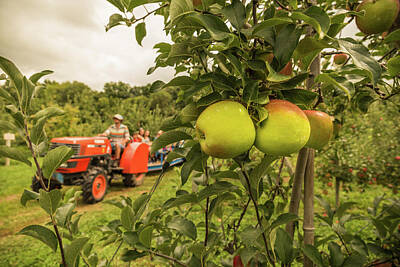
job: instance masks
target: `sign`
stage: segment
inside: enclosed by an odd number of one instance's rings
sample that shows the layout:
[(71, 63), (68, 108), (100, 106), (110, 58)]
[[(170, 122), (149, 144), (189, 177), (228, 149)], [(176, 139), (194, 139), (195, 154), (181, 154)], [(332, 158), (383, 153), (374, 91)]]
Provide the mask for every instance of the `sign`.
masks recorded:
[(5, 133), (3, 136), (4, 140), (15, 140), (15, 134), (11, 133)]

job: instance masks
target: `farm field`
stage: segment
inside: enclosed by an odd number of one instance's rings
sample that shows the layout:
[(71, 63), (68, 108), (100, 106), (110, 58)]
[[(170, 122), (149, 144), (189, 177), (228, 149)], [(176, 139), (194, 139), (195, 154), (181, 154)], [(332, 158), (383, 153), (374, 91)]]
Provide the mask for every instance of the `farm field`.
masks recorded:
[[(50, 248), (33, 238), (15, 234), (28, 224), (38, 224), (45, 225), (48, 219), (46, 215), (36, 202), (29, 202), (25, 208), (20, 203), (20, 197), (24, 188), (29, 188), (32, 174), (32, 170), (19, 163), (13, 161), (10, 167), (0, 166), (0, 181), (1, 185), (0, 191), (0, 266), (55, 266), (59, 259), (57, 254), (52, 253)], [(114, 206), (106, 203), (108, 200), (119, 199), (121, 195), (135, 199), (144, 192), (148, 192), (157, 177), (156, 175), (147, 175), (143, 185), (135, 188), (125, 188), (119, 180), (115, 182), (102, 202), (92, 205), (79, 202), (77, 209), (78, 214), (83, 214), (80, 224), (83, 232), (89, 233), (92, 239), (101, 240), (101, 235), (97, 228), (120, 216), (120, 210)], [(388, 197), (394, 196), (391, 189), (378, 185), (373, 185), (366, 187), (364, 192), (359, 186), (353, 185), (353, 192), (343, 192), (341, 197), (342, 202), (351, 201), (357, 201), (357, 205), (350, 209), (352, 214), (366, 214), (366, 209), (370, 207), (375, 197), (384, 195)], [(180, 184), (180, 179), (175, 169), (171, 169), (164, 177), (162, 182), (157, 190), (150, 203), (150, 208), (160, 207), (163, 203), (174, 195)], [(334, 200), (334, 189), (325, 185), (316, 179), (315, 194), (324, 196), (333, 206)], [(359, 234), (363, 236), (373, 235), (371, 228), (367, 226), (368, 222), (353, 221), (347, 225), (351, 229), (363, 229)], [(106, 247), (102, 246), (102, 241), (98, 241), (95, 250), (103, 256), (110, 258), (118, 245), (112, 244)], [(129, 266), (165, 266), (166, 262), (152, 261), (147, 257), (134, 262)], [(315, 217), (316, 229), (316, 235), (322, 235), (331, 234), (327, 228), (322, 225), (320, 220)], [(244, 218), (243, 227), (254, 224), (255, 212), (248, 212)], [(199, 223), (204, 219), (200, 210), (192, 215), (194, 223)], [(316, 200), (315, 203), (315, 213), (323, 216), (324, 210)], [(112, 266), (128, 266), (128, 264), (120, 261), (117, 257)], [(67, 186), (61, 190), (65, 191), (71, 187)], [(323, 195), (324, 191), (328, 189), (328, 195)], [(185, 189), (190, 190), (190, 186), (186, 184)]]

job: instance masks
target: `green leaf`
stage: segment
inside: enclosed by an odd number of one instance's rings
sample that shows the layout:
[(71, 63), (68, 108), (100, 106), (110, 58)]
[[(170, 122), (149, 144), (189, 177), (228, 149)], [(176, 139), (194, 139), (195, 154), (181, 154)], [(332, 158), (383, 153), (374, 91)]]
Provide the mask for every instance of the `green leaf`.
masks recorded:
[(36, 73), (30, 76), (29, 79), (33, 84), (36, 84), (40, 78), (41, 78), (46, 75), (52, 74), (54, 72), (50, 70), (43, 70), (43, 71)]
[(297, 46), (294, 52), (294, 57), (295, 61), (300, 60), (316, 51), (320, 52), (322, 49), (331, 47), (329, 44), (322, 40), (316, 40), (316, 39), (312, 37), (307, 36), (301, 40)]
[(246, 79), (245, 82), (246, 84), (243, 91), (243, 101), (244, 101), (248, 104), (252, 101), (256, 101), (258, 97), (258, 90), (259, 86), (258, 82), (250, 79)]
[(153, 226), (146, 226), (139, 234), (139, 241), (148, 248), (151, 248), (152, 234), (153, 230)]
[(387, 35), (384, 39), (383, 43), (387, 43), (400, 41), (400, 29), (398, 29), (394, 31)]
[[(275, 57), (279, 64), (279, 69), (283, 68), (287, 64), (291, 58), (298, 44), (301, 33), (301, 30), (296, 29), (296, 25), (292, 24), (288, 24), (283, 27), (276, 36), (276, 40), (273, 53)], [(267, 66), (268, 68), (268, 63)]]
[(215, 195), (219, 195), (225, 192), (229, 192), (228, 191), (232, 192), (238, 189), (238, 187), (226, 181), (219, 181), (210, 185), (209, 185), (200, 191), (198, 195), (198, 200), (200, 201), (205, 199), (208, 197)]
[(147, 255), (147, 253), (145, 252), (139, 252), (136, 250), (124, 250), (122, 254), (121, 255), (121, 260), (125, 262), (134, 261), (137, 259), (141, 258)]
[(245, 7), (240, 0), (233, 0), (231, 5), (225, 6), (221, 11), (233, 26), (238, 30), (239, 30), (244, 27), (243, 26), (245, 22), (246, 18), (246, 12)]
[(287, 232), (281, 228), (278, 228), (276, 234), (275, 248), (275, 252), (279, 259), (281, 260), (282, 264), (288, 264), (293, 261), (294, 255), (293, 242), (291, 238)]
[(62, 115), (64, 114), (64, 111), (62, 109), (55, 107), (48, 107), (48, 108), (41, 110), (36, 113), (31, 117), (34, 119), (39, 119), (43, 117), (49, 118)]
[(276, 220), (275, 220), (271, 223), (270, 230), (272, 230), (277, 227), (281, 225), (286, 224), (293, 221), (299, 220), (299, 218), (296, 214), (290, 213), (285, 213), (280, 215), (279, 215)]
[(334, 242), (330, 242), (328, 246), (328, 247), (330, 254), (330, 263), (332, 267), (341, 267), (344, 261), (344, 256), (339, 245)]
[(32, 128), (31, 130), (30, 137), (33, 144), (37, 145), (41, 143), (44, 139), (46, 136), (44, 129), (44, 126), (47, 119), (46, 117), (43, 117), (36, 121), (36, 122)]
[(134, 213), (133, 209), (129, 206), (125, 206), (121, 211), (121, 223), (124, 228), (128, 230), (132, 230), (133, 229), (134, 221)]
[(57, 208), (55, 215), (55, 217), (57, 224), (57, 225), (65, 227), (64, 226), (66, 225), (68, 218), (72, 217), (72, 213), (76, 206), (75, 203), (67, 203)]
[[(324, 267), (324, 264), (321, 255), (317, 249), (313, 246), (309, 244), (306, 244), (304, 248), (302, 249), (305, 255), (306, 256), (315, 264), (320, 267)], [(362, 266), (360, 265), (353, 265), (356, 266)]]
[(351, 57), (353, 61), (356, 66), (369, 72), (369, 77), (374, 85), (376, 84), (381, 76), (382, 71), (380, 66), (378, 62), (370, 55), (369, 51), (366, 47), (361, 44), (357, 43), (353, 40), (349, 38), (344, 39), (340, 39), (338, 42), (341, 49), (348, 53)]
[(363, 266), (367, 259), (365, 256), (358, 254), (353, 254), (346, 258), (342, 266), (340, 267), (350, 267), (359, 266)]
[(322, 73), (317, 76), (315, 80), (317, 83), (320, 82), (332, 85), (337, 88), (344, 92), (348, 98), (349, 100), (351, 97), (350, 90), (343, 85), (343, 84), (339, 82), (333, 77), (330, 74), (326, 73)]
[(345, 211), (354, 205), (358, 203), (356, 202), (346, 202), (344, 203), (343, 203), (339, 206), (335, 212), (335, 216), (338, 216), (336, 217), (341, 218), (344, 214)]
[(321, 26), (317, 20), (303, 13), (299, 12), (293, 12), (291, 16), (291, 18), (304, 21), (306, 23), (312, 26), (318, 34), (318, 35), (321, 40), (324, 36)]
[(142, 41), (146, 35), (146, 27), (145, 22), (143, 22), (138, 24), (137, 24), (135, 28), (135, 34), (137, 42), (141, 47), (142, 45)]
[(351, 241), (351, 247), (360, 254), (365, 256), (366, 257), (369, 255), (368, 250), (368, 248), (365, 242), (359, 236), (355, 235)]
[(162, 88), (171, 87), (190, 87), (194, 85), (195, 83), (195, 79), (194, 81), (191, 77), (185, 76), (178, 76), (173, 79), (168, 83), (163, 86)]
[(120, 11), (124, 13), (125, 11), (124, 7), (120, 0), (106, 0), (110, 3), (120, 10)]
[(13, 123), (9, 121), (2, 121), (4, 120), (0, 121), (0, 130), (5, 131), (17, 132), (18, 130), (17, 126)]
[(173, 24), (181, 17), (186, 15), (187, 14), (188, 14), (195, 10), (194, 9), (193, 4), (191, 0), (172, 0), (170, 4), (170, 8), (169, 10), (171, 21)]
[(22, 90), (23, 76), (21, 72), (19, 70), (14, 63), (9, 60), (5, 58), (0, 56), (0, 67), (8, 76), (11, 81), (12, 81), (20, 95), (22, 94)]
[[(270, 165), (278, 158), (275, 156), (265, 155), (263, 159), (261, 161), (251, 172), (249, 177), (251, 188), (257, 192), (259, 187), (259, 184), (261, 180), (266, 174)], [(258, 194), (259, 193), (255, 194), (258, 195)]]
[(137, 213), (139, 210), (145, 203), (148, 197), (147, 193), (144, 193), (142, 194), (138, 197), (137, 197), (132, 206), (134, 212)]
[(29, 109), (32, 97), (34, 90), (34, 84), (24, 76), (22, 82), (22, 92), (21, 107), (24, 112), (27, 113), (28, 109)]
[(8, 105), (9, 104), (17, 105), (18, 101), (18, 99), (13, 97), (8, 91), (7, 92), (5, 88), (1, 87), (0, 88), (0, 97), (7, 101)]
[(31, 200), (38, 200), (39, 198), (39, 193), (25, 189), (21, 197), (20, 201), (23, 206), (26, 206), (26, 203)]
[(292, 89), (296, 87), (299, 84), (306, 80), (311, 75), (307, 72), (303, 73), (300, 73), (286, 81), (280, 83), (274, 86), (277, 86), (283, 89)]
[(242, 262), (244, 266), (250, 266), (249, 262), (251, 261), (258, 252), (256, 248), (252, 247), (243, 247), (245, 248), (241, 248), (237, 251), (237, 255), (240, 255)]
[(40, 225), (30, 225), (20, 230), (17, 234), (21, 235), (25, 235), (33, 237), (39, 240), (48, 246), (55, 252), (57, 251), (58, 243), (57, 238), (54, 232), (47, 228)]
[(208, 106), (218, 101), (222, 100), (222, 98), (221, 94), (217, 92), (214, 92), (204, 96), (198, 100), (196, 104), (198, 106), (196, 107)]
[(308, 109), (314, 104), (318, 97), (318, 93), (313, 92), (308, 90), (300, 89), (293, 89), (291, 90), (283, 90), (281, 91), (285, 99), (301, 107), (302, 108)]
[(115, 13), (116, 14), (112, 14), (109, 18), (109, 21), (107, 25), (106, 26), (106, 31), (107, 31), (116, 26), (121, 25), (124, 20), (123, 16), (121, 14)]
[(60, 146), (56, 148), (49, 151), (46, 155), (43, 160), (42, 167), (43, 174), (45, 178), (51, 178), (51, 177), (53, 173), (61, 164), (65, 162), (74, 154), (74, 150), (66, 146)]
[(45, 190), (40, 189), (40, 193), (39, 204), (49, 215), (53, 215), (56, 211), (59, 205), (62, 198), (62, 194), (60, 190), (56, 189), (49, 192), (43, 191)]
[(192, 137), (186, 133), (181, 131), (171, 131), (163, 134), (155, 140), (152, 144), (150, 154), (154, 153), (158, 150), (170, 144), (183, 140), (192, 139)]
[(182, 185), (184, 185), (188, 179), (192, 171), (195, 170), (202, 172), (204, 168), (202, 167), (206, 165), (207, 155), (203, 154), (200, 148), (200, 144), (196, 143), (191, 149), (188, 153), (186, 157), (186, 161), (182, 167), (181, 170), (181, 181)]
[(312, 6), (306, 10), (305, 13), (308, 16), (316, 20), (319, 24), (323, 33), (327, 33), (330, 27), (330, 18), (322, 8), (317, 6)]
[(163, 205), (163, 209), (168, 209), (190, 203), (195, 203), (200, 202), (195, 194), (187, 194), (185, 195), (181, 195), (176, 198), (172, 198), (166, 201)]
[(189, 16), (187, 17), (203, 26), (210, 34), (213, 39), (219, 41), (221, 41), (229, 37), (231, 33), (225, 23), (218, 17), (214, 15), (206, 14), (201, 14), (197, 13)]
[(400, 56), (396, 56), (388, 60), (387, 64), (388, 70), (391, 76), (396, 76), (400, 74)]
[(65, 246), (64, 251), (66, 263), (67, 266), (75, 266), (79, 256), (80, 256), (80, 252), (85, 245), (89, 240), (89, 238), (85, 237), (79, 237), (81, 238), (74, 239), (69, 245)]
[(290, 24), (294, 22), (289, 18), (283, 17), (275, 17), (263, 21), (260, 23), (254, 26), (253, 29), (252, 33), (255, 37), (256, 36), (263, 38), (263, 37), (266, 33), (268, 35), (271, 28), (272, 27), (279, 25), (286, 24)]
[(32, 164), (27, 157), (26, 154), (19, 149), (6, 146), (0, 146), (0, 156), (13, 159), (24, 163), (28, 165), (28, 166), (32, 166)]
[(180, 233), (194, 240), (196, 240), (197, 236), (197, 232), (196, 227), (193, 222), (189, 220), (182, 217), (176, 217), (172, 219), (171, 220), (168, 224), (168, 228), (176, 230)]

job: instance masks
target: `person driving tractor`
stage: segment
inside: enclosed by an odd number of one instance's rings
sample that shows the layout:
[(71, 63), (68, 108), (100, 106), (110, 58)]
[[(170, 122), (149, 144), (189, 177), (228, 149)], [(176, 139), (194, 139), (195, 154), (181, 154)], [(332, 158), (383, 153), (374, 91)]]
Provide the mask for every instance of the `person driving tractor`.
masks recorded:
[(129, 141), (130, 136), (129, 133), (128, 127), (126, 125), (122, 124), (123, 118), (123, 116), (119, 114), (115, 114), (113, 117), (114, 123), (113, 125), (109, 126), (107, 130), (103, 133), (102, 133), (97, 136), (110, 136), (111, 145), (113, 152), (115, 149), (115, 155), (117, 160), (121, 159), (120, 158), (121, 152), (122, 150)]

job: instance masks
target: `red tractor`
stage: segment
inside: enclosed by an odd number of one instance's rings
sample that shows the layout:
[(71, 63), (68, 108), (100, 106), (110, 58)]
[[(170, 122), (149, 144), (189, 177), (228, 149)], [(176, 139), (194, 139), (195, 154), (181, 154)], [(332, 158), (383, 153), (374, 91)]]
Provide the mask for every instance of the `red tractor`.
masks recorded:
[[(64, 137), (60, 138), (54, 138), (51, 140), (50, 149), (65, 145), (73, 149), (75, 153), (68, 161), (60, 166), (53, 175), (50, 181), (50, 189), (59, 188), (63, 185), (82, 185), (82, 193), (84, 201), (88, 203), (95, 203), (101, 201), (104, 197), (112, 179), (122, 178), (124, 185), (130, 187), (140, 185), (143, 181), (145, 174), (150, 171), (161, 171), (167, 150), (158, 153), (157, 159), (149, 160), (149, 147), (147, 144), (135, 142), (130, 143), (126, 146), (121, 154), (121, 158), (118, 162), (112, 153), (111, 144), (109, 140), (105, 137)], [(36, 177), (33, 177), (31, 188), (36, 192), (42, 187)], [(183, 162), (184, 158), (178, 158), (170, 163), (171, 166), (179, 164)]]

